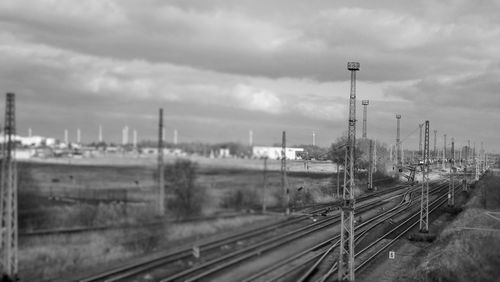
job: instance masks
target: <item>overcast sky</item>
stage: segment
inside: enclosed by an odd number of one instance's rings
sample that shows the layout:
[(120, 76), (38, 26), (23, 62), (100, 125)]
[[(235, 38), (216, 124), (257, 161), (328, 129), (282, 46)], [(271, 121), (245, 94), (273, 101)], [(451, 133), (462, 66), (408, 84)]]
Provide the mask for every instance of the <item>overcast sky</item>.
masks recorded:
[(500, 1), (300, 1), (210, 1), (97, 0), (81, 1), (55, 0), (1, 0), (0, 5), (0, 84), (3, 92), (17, 93), (17, 117), (18, 133), (26, 135), (30, 126), (35, 134), (63, 139), (64, 128), (69, 128), (71, 140), (76, 138), (76, 128), (81, 128), (84, 141), (97, 140), (98, 124), (103, 126), (106, 141), (120, 141), (122, 126), (138, 130), (140, 139), (152, 139), (156, 137), (158, 107), (165, 108), (167, 136), (170, 140), (176, 127), (179, 132), (179, 141), (233, 141), (248, 142), (248, 130), (253, 129), (255, 144), (268, 144), (280, 142), (282, 130), (286, 130), (289, 144), (311, 143), (314, 130), (317, 144), (326, 146), (346, 131), (350, 76), (346, 66), (348, 61), (360, 61), (361, 68), (357, 75), (357, 98), (358, 136), (361, 137), (362, 116), (361, 99), (368, 99), (368, 136), (392, 144), (396, 134), (396, 113), (400, 113), (405, 148), (418, 148), (418, 124), (429, 119), (432, 131), (438, 129), (438, 144), (442, 145), (442, 133), (455, 138), (458, 147), (469, 139), (491, 150), (500, 151), (498, 123), (500, 119)]

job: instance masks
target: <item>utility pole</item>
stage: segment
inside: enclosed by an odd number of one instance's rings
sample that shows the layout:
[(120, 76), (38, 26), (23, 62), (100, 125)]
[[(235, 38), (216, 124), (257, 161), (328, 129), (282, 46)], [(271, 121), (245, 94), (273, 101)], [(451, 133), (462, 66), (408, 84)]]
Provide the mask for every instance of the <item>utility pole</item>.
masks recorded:
[(423, 178), (421, 192), (421, 203), (419, 228), (420, 232), (424, 233), (428, 233), (428, 227), (429, 191), (429, 181), (428, 177), (429, 159), (429, 121), (425, 121), (425, 128), (424, 151), (424, 156), (423, 160), (422, 173)]
[(373, 155), (374, 148), (373, 144), (373, 140), (369, 140), (369, 162), (368, 175), (368, 179), (367, 188), (369, 191), (373, 190), (373, 169), (374, 165), (373, 164), (374, 160)]
[(399, 179), (399, 171), (402, 167), (401, 152), (400, 133), (400, 122), (401, 116), (400, 114), (396, 114), (397, 124), (396, 146), (396, 162), (397, 170), (396, 174)]
[(424, 124), (419, 124), (420, 135), (419, 136), (419, 159), (422, 159), (423, 158), (422, 145), (422, 128)]
[(265, 158), (264, 156), (264, 161), (263, 180), (263, 184), (262, 203), (262, 213), (265, 214), (266, 212), (266, 199), (267, 181), (267, 160), (268, 160), (267, 156)]
[(448, 206), (453, 208), (455, 200), (454, 189), (455, 189), (454, 176), (456, 170), (455, 165), (454, 152), (454, 139), (452, 136), (451, 141), (451, 156), (450, 175), (450, 180), (448, 196)]
[(158, 140), (158, 187), (159, 191), (158, 204), (158, 212), (161, 217), (165, 214), (165, 196), (164, 173), (164, 169), (163, 142), (164, 138), (163, 133), (163, 108), (159, 108), (159, 117)]
[(14, 155), (15, 149), (15, 141), (14, 139), (16, 131), (15, 124), (15, 93), (6, 93), (6, 106), (4, 132), (3, 157), (1, 171), (1, 192), (0, 207), (1, 219), (0, 224), (1, 236), (0, 255), (1, 261), (0, 268), (2, 281), (17, 281), (18, 271), (18, 222), (17, 176), (17, 167)]
[(366, 139), (367, 137), (367, 107), (369, 104), (369, 100), (362, 100), (363, 110), (363, 125), (362, 138)]
[(286, 133), (284, 130), (282, 133), (282, 148), (281, 169), (281, 182), (282, 190), (284, 194), (286, 203), (285, 202), (286, 206), (285, 214), (288, 215), (290, 214), (289, 205), (289, 193), (287, 183), (287, 177), (286, 156)]
[(356, 71), (359, 71), (360, 66), (359, 62), (348, 62), (347, 68), (351, 73), (351, 83), (349, 108), (348, 129), (344, 175), (343, 203), (341, 209), (341, 229), (340, 252), (338, 266), (338, 281), (355, 281), (354, 270), (354, 226), (355, 204), (354, 192), (355, 184), (354, 172), (356, 127)]

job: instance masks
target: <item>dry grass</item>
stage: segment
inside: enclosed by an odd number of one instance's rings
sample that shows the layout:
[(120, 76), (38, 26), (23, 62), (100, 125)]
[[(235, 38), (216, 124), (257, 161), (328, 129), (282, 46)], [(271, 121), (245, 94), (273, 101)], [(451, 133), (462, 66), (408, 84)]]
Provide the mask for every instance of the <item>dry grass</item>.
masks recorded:
[(183, 223), (166, 226), (146, 227), (131, 229), (92, 232), (79, 235), (56, 235), (37, 238), (23, 239), (19, 254), (20, 273), (22, 279), (39, 281), (53, 278), (70, 273), (79, 272), (99, 266), (100, 267), (146, 254), (162, 249), (167, 250), (172, 247), (177, 247), (181, 244), (194, 241), (217, 233), (267, 222), (279, 219), (271, 216), (257, 215), (226, 219), (218, 219), (208, 222)]
[[(397, 281), (499, 281), (500, 273), (500, 221), (493, 219), (485, 214), (487, 210), (483, 208), (482, 194), (484, 188), (489, 196), (486, 205), (489, 209), (500, 209), (500, 201), (498, 201), (500, 193), (500, 177), (489, 175), (480, 181), (471, 200), (464, 211), (442, 231), (434, 245), (417, 268), (411, 270), (399, 277)], [(479, 228), (473, 230), (465, 228)]]

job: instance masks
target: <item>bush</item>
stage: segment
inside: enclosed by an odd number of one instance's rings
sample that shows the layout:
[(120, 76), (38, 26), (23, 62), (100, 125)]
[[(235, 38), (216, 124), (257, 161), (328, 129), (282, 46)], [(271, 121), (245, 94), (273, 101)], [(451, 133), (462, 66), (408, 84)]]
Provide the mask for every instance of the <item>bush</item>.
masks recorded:
[(253, 190), (239, 189), (235, 191), (230, 191), (226, 193), (225, 197), (223, 199), (221, 206), (225, 208), (240, 210), (250, 208), (252, 208), (262, 203), (257, 193)]
[(177, 217), (186, 217), (199, 215), (201, 213), (206, 194), (205, 188), (196, 184), (197, 172), (198, 167), (197, 163), (191, 161), (186, 159), (178, 159), (172, 164), (170, 164), (165, 167), (165, 176), (166, 184), (173, 192), (174, 198), (169, 200), (168, 207), (175, 213)]

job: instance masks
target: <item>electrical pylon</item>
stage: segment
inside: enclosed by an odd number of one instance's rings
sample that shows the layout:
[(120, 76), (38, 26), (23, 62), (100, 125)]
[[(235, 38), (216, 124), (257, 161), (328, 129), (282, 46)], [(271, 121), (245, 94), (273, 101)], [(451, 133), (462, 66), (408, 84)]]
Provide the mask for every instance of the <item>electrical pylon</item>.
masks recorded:
[(344, 175), (344, 180), (343, 201), (341, 209), (341, 231), (340, 252), (338, 266), (338, 281), (354, 281), (354, 222), (355, 206), (354, 189), (355, 185), (354, 178), (355, 146), (356, 130), (356, 71), (359, 71), (360, 66), (359, 62), (348, 62), (347, 67), (351, 74), (351, 83), (349, 109), (348, 129)]
[(1, 197), (0, 201), (1, 223), (1, 242), (0, 249), (1, 263), (0, 268), (2, 281), (16, 281), (18, 274), (18, 246), (17, 197), (17, 170), (15, 158), (15, 142), (14, 138), (16, 130), (15, 127), (15, 93), (7, 93), (6, 98), (6, 103), (3, 152), (2, 166), (1, 171)]
[(423, 178), (421, 192), (421, 200), (420, 219), (420, 223), (419, 227), (420, 232), (424, 233), (428, 233), (428, 218), (429, 196), (428, 168), (429, 166), (429, 121), (425, 121), (425, 126), (424, 149), (424, 153), (422, 169), (422, 174)]
[(453, 208), (455, 201), (454, 189), (455, 190), (454, 176), (456, 168), (455, 169), (454, 150), (454, 139), (452, 136), (451, 141), (451, 155), (450, 174), (450, 179), (448, 195), (448, 206)]

